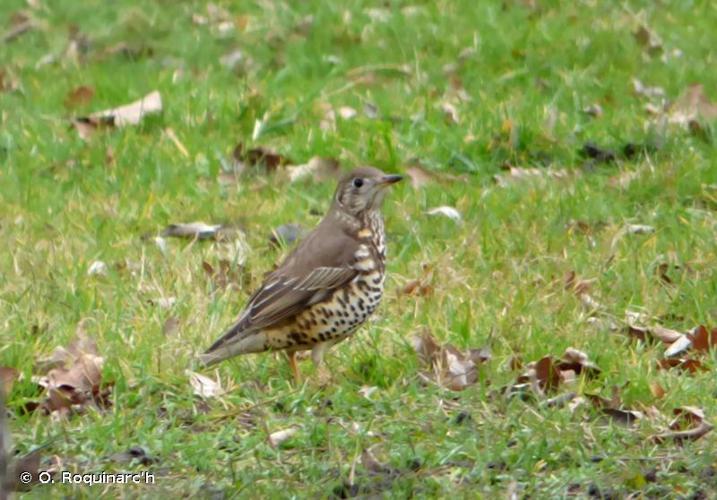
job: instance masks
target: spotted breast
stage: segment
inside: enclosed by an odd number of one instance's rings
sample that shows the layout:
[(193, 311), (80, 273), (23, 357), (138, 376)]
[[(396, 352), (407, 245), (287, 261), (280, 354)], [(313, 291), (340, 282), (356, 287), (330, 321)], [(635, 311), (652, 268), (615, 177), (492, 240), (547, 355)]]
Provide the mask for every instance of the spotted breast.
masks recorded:
[(360, 241), (351, 266), (357, 273), (351, 282), (346, 286), (336, 290), (324, 300), (316, 303), (298, 315), (292, 324), (267, 332), (267, 349), (286, 349), (290, 351), (309, 350), (322, 343), (333, 345), (351, 336), (357, 329), (377, 308), (382, 298), (384, 286), (386, 252), (384, 226), (380, 213), (374, 212), (367, 215), (355, 237)]

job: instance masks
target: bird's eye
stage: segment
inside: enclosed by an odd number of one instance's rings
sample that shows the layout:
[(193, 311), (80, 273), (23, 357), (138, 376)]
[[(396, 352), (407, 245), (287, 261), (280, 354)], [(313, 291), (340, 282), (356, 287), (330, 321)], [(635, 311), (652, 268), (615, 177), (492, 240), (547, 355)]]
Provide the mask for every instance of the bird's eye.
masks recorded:
[(355, 178), (353, 181), (353, 185), (355, 188), (359, 188), (363, 186), (364, 182), (363, 179), (359, 178)]

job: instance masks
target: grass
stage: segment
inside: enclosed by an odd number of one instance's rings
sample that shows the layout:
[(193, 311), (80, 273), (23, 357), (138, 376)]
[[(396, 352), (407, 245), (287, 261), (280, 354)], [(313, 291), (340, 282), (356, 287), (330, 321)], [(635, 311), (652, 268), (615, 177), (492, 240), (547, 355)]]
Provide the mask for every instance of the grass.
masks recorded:
[[(654, 321), (679, 330), (717, 323), (716, 224), (717, 162), (709, 124), (702, 135), (651, 123), (631, 79), (662, 87), (672, 100), (697, 81), (717, 99), (715, 11), (709, 2), (686, 2), (657, 6), (652, 2), (383, 2), (218, 2), (235, 28), (223, 33), (203, 2), (39, 2), (35, 9), (18, 0), (6, 0), (0, 10), (0, 23), (22, 8), (38, 21), (38, 27), (0, 46), (0, 68), (14, 88), (0, 93), (0, 237), (7, 250), (0, 253), (0, 365), (16, 367), (25, 375), (9, 396), (12, 434), (19, 454), (44, 444), (72, 472), (151, 469), (157, 476), (155, 486), (38, 485), (23, 496), (242, 496), (295, 497), (358, 494), (479, 497), (513, 491), (531, 498), (597, 494), (699, 497), (717, 492), (714, 432), (695, 442), (655, 444), (647, 438), (662, 429), (660, 420), (648, 418), (629, 428), (603, 419), (592, 409), (550, 408), (499, 393), (519, 374), (509, 367), (514, 355), (529, 361), (573, 347), (583, 350), (603, 369), (599, 378), (578, 380), (576, 388), (606, 395), (617, 385), (627, 408), (655, 408), (666, 416), (681, 405), (701, 406), (710, 420), (717, 414), (714, 353), (705, 362), (709, 370), (693, 375), (655, 369), (663, 347), (637, 343), (599, 323), (561, 283), (570, 270), (593, 281), (591, 294), (602, 304), (601, 314), (621, 322), (627, 310), (643, 312)], [(315, 155), (339, 158), (345, 166), (366, 163), (400, 173), (414, 158), (433, 171), (467, 176), (465, 181), (414, 188), (405, 182), (392, 191), (385, 208), (390, 247), (386, 295), (376, 319), (328, 356), (335, 383), (323, 388), (313, 381), (314, 368), (304, 362), (308, 382), (295, 388), (282, 356), (269, 354), (234, 359), (207, 374), (219, 377), (228, 394), (205, 402), (193, 395), (185, 370), (237, 314), (249, 293), (287, 249), (275, 250), (267, 241), (272, 228), (291, 221), (313, 226), (329, 203), (333, 183), (289, 183), (261, 173), (228, 184), (217, 181), (223, 165), (238, 142), (273, 148), (301, 164)], [(60, 419), (18, 411), (38, 394), (30, 379), (36, 359), (69, 342), (81, 320), (105, 357), (104, 378), (115, 382), (112, 409)], [(422, 383), (409, 337), (425, 325), (441, 340), (462, 347), (490, 346), (494, 358), (481, 368), (479, 382), (461, 393)], [(166, 255), (150, 239), (168, 224), (196, 220), (239, 224), (249, 250), (234, 287), (218, 288), (201, 268), (204, 261), (216, 266), (228, 250), (218, 243), (169, 240)], [(68, 117), (132, 102), (156, 88), (163, 94), (164, 112), (138, 126), (103, 132), (84, 142), (68, 124)], [(587, 141), (618, 150), (627, 143), (660, 145), (656, 152), (587, 167), (578, 152)], [(570, 178), (494, 184), (503, 164), (571, 171)], [(405, 283), (421, 275), (423, 263), (433, 267), (432, 293), (424, 298), (399, 294)], [(642, 22), (661, 36), (665, 58), (648, 55), (632, 34)], [(149, 466), (115, 463), (107, 458), (132, 446), (143, 446), (157, 461)], [(63, 106), (67, 93), (81, 84), (95, 88), (93, 102), (73, 111)], [(356, 108), (358, 116), (322, 130), (326, 106)], [(368, 472), (356, 459), (370, 447), (391, 470)], [(462, 213), (463, 223), (426, 215), (427, 208), (450, 204)], [(299, 432), (276, 449), (268, 444), (266, 434), (296, 425)], [(221, 65), (220, 58), (238, 48), (246, 58), (235, 71)], [(651, 224), (653, 234), (618, 236), (627, 223)], [(459, 124), (450, 122), (439, 106), (448, 99), (458, 108)], [(625, 188), (615, 187), (611, 179), (628, 171), (639, 176)], [(108, 263), (106, 277), (86, 273), (95, 259)], [(659, 280), (659, 264), (670, 263), (671, 286)], [(165, 132), (170, 127), (189, 153), (185, 157)], [(594, 119), (582, 110), (598, 102), (603, 115)], [(169, 317), (179, 320), (177, 332), (162, 332)], [(177, 298), (170, 310), (156, 305), (159, 297)], [(363, 385), (379, 387), (368, 399), (358, 394)], [(657, 381), (666, 395), (657, 400), (649, 388)], [(379, 109), (377, 120), (362, 112), (367, 103)], [(263, 133), (252, 140), (256, 120), (266, 123)], [(471, 98), (468, 102), (452, 97), (462, 87)], [(574, 229), (573, 221), (585, 222), (589, 235)], [(209, 18), (208, 25), (192, 22), (193, 13)]]

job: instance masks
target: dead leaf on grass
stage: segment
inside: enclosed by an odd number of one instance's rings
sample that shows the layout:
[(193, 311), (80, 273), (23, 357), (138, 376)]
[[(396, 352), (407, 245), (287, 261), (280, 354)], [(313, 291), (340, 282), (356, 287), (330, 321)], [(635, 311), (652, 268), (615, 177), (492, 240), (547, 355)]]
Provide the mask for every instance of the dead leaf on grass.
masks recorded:
[(565, 179), (571, 175), (567, 170), (556, 170), (545, 168), (529, 168), (517, 167), (507, 164), (501, 166), (503, 173), (494, 175), (493, 179), (499, 187), (506, 187), (517, 182), (528, 180), (559, 179)]
[(477, 382), (478, 378), (478, 366), (491, 358), (490, 352), (486, 348), (478, 349), (470, 349), (465, 352), (461, 351), (451, 344), (440, 345), (428, 330), (424, 329), (422, 333), (412, 337), (411, 341), (414, 349), (423, 363), (430, 367), (430, 371), (421, 374), (423, 378), (433, 381), (439, 385), (455, 391), (460, 391)]
[(332, 158), (312, 157), (306, 164), (298, 165), (291, 165), (286, 168), (290, 182), (295, 182), (306, 179), (311, 179), (316, 182), (321, 182), (329, 180), (336, 180), (340, 175), (341, 171), (339, 161)]
[(271, 244), (278, 247), (289, 246), (307, 234), (307, 230), (300, 224), (296, 223), (290, 223), (288, 224), (284, 224), (274, 229), (269, 239)]
[(705, 93), (703, 84), (691, 84), (673, 104), (670, 108), (668, 119), (669, 123), (690, 127), (705, 121), (711, 121), (717, 119), (717, 104), (713, 103)]
[(294, 426), (286, 429), (280, 430), (269, 434), (268, 439), (269, 444), (274, 448), (279, 446), (293, 436), (298, 432), (299, 428), (298, 426)]
[(72, 120), (72, 126), (74, 126), (81, 138), (88, 139), (97, 130), (103, 128), (119, 128), (131, 125), (136, 125), (140, 123), (144, 117), (153, 114), (158, 113), (162, 111), (162, 102), (160, 93), (157, 91), (153, 91), (141, 99), (127, 105), (90, 114), (86, 117), (79, 117)]
[(428, 215), (441, 215), (457, 222), (462, 222), (462, 217), (459, 211), (452, 207), (448, 206), (440, 206), (433, 208), (429, 209), (426, 213)]
[(659, 443), (669, 440), (679, 443), (690, 440), (696, 440), (702, 437), (708, 433), (713, 429), (713, 425), (706, 421), (704, 411), (700, 408), (688, 406), (677, 408), (672, 413), (676, 416), (669, 425), (670, 430), (653, 436), (652, 440)]
[(162, 237), (175, 237), (197, 239), (217, 239), (221, 230), (225, 227), (220, 224), (207, 224), (203, 222), (192, 222), (190, 223), (183, 223), (171, 224), (164, 229), (161, 234)]
[(644, 49), (645, 49), (650, 56), (656, 56), (661, 54), (663, 50), (662, 41), (659, 36), (646, 25), (642, 24), (636, 30), (633, 34), (638, 44)]
[(4, 394), (6, 395), (11, 393), (14, 383), (19, 377), (19, 372), (15, 368), (3, 366), (0, 366), (0, 397)]
[(246, 171), (248, 167), (264, 167), (269, 174), (275, 172), (279, 169), (277, 168), (294, 163), (290, 159), (272, 150), (262, 147), (254, 147), (245, 150), (244, 143), (239, 143), (234, 149), (232, 155), (234, 162), (234, 170), (235, 174), (240, 174)]
[(110, 405), (109, 396), (112, 388), (111, 384), (102, 384), (101, 370), (105, 359), (98, 355), (96, 343), (84, 334), (79, 333), (67, 348), (57, 347), (50, 357), (39, 361), (38, 370), (49, 369), (46, 376), (34, 378), (40, 386), (46, 389), (47, 398), (36, 406), (48, 414), (56, 412), (66, 414), (73, 410), (81, 410), (89, 404), (101, 409)]
[(165, 337), (170, 337), (177, 333), (179, 329), (180, 323), (179, 319), (175, 316), (169, 316), (165, 321), (162, 328), (162, 331)]
[(92, 100), (95, 94), (94, 87), (84, 85), (75, 88), (68, 93), (64, 101), (64, 106), (69, 109), (75, 108), (89, 104)]
[(683, 371), (686, 371), (690, 373), (694, 373), (707, 370), (699, 360), (688, 358), (670, 358), (658, 360), (657, 365), (659, 369), (668, 369), (677, 368)]
[(188, 375), (192, 389), (194, 394), (203, 398), (212, 398), (220, 396), (225, 393), (219, 381), (216, 381), (208, 377), (190, 370), (184, 372)]

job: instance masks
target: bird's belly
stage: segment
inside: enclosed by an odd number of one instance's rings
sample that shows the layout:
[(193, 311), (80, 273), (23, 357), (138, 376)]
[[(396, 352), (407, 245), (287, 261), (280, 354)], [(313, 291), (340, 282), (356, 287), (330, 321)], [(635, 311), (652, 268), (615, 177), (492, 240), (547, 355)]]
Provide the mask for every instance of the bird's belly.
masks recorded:
[(277, 342), (279, 338), (286, 339), (286, 343), (281, 342), (274, 343), (273, 348), (296, 350), (311, 349), (314, 345), (324, 342), (341, 340), (351, 335), (377, 309), (383, 294), (384, 275), (376, 270), (368, 273), (362, 273), (346, 287), (336, 291), (332, 296), (321, 302), (316, 303), (296, 317), (293, 323), (282, 328), (282, 333), (276, 332)]

